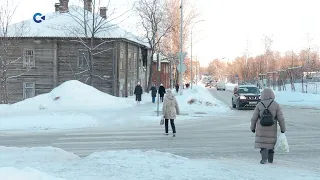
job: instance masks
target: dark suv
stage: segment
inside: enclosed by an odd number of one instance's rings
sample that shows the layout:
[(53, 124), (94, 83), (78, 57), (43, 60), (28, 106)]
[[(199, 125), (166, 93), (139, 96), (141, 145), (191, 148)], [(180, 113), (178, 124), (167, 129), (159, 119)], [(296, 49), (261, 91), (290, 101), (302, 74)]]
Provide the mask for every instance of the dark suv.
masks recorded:
[(235, 86), (232, 98), (232, 106), (233, 108), (237, 108), (238, 110), (242, 108), (249, 108), (254, 109), (256, 105), (260, 102), (260, 90), (254, 85), (240, 85), (236, 87)]

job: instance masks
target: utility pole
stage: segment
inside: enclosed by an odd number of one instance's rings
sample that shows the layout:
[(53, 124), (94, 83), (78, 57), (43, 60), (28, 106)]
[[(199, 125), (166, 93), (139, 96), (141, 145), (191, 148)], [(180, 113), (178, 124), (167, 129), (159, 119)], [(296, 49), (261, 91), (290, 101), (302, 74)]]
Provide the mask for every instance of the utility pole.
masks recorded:
[(193, 34), (192, 36), (193, 32), (192, 34), (193, 28), (193, 27), (192, 25), (191, 32), (191, 56), (190, 71), (190, 76), (191, 90), (192, 88), (193, 81), (192, 78), (192, 68), (193, 70), (192, 63), (193, 54), (192, 51), (193, 53), (192, 49), (193, 41), (192, 43), (193, 39)]
[(181, 25), (180, 30), (180, 93), (182, 96), (183, 82), (183, 74), (182, 69), (183, 61), (182, 57), (184, 56), (182, 55), (183, 49), (183, 0), (181, 0), (181, 4), (180, 9), (181, 12), (180, 27)]
[(159, 116), (159, 105), (160, 101), (159, 103), (160, 99), (159, 92), (160, 82), (160, 78), (161, 64), (159, 53), (158, 51), (157, 56), (157, 68), (158, 80), (157, 85), (158, 83), (158, 91), (157, 95), (158, 93), (157, 100), (157, 116)]
[(292, 69), (294, 66), (293, 53), (294, 53), (292, 49)]

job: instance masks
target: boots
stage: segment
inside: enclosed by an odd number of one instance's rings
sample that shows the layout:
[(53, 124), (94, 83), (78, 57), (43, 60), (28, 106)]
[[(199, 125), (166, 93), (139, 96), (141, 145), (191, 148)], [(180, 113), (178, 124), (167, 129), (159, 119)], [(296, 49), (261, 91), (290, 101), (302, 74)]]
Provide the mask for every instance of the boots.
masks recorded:
[(262, 148), (260, 152), (262, 157), (262, 160), (260, 162), (261, 164), (265, 164), (267, 162), (268, 158), (268, 150), (264, 148)]
[(274, 153), (275, 152), (271, 149), (269, 149), (268, 152), (268, 161), (269, 163), (273, 163)]

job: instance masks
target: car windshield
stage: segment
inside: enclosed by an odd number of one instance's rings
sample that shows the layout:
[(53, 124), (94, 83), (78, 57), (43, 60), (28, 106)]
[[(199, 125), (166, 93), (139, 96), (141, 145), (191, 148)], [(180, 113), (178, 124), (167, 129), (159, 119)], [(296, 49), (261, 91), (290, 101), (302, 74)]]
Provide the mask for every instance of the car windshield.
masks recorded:
[(256, 87), (240, 87), (239, 89), (239, 93), (242, 94), (260, 94), (260, 90)]

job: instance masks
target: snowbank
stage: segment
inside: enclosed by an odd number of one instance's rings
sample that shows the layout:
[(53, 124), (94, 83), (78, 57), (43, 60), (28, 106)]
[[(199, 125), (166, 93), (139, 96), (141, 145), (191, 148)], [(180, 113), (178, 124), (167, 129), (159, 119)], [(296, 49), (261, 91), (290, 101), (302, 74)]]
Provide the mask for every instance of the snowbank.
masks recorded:
[[(197, 160), (189, 159), (171, 154), (154, 151), (147, 151), (145, 152), (138, 150), (110, 151), (98, 152), (84, 158), (73, 158), (74, 154), (70, 154), (71, 158), (65, 161), (61, 161), (68, 153), (48, 147), (40, 149), (41, 152), (48, 151), (47, 155), (53, 154), (57, 159), (53, 159), (44, 163), (41, 156), (34, 154), (36, 151), (24, 148), (12, 148), (0, 147), (0, 151), (6, 151), (10, 158), (6, 157), (2, 154), (0, 157), (0, 179), (9, 180), (32, 180), (43, 178), (41, 180), (60, 180), (64, 179), (71, 180), (117, 180), (121, 179), (140, 180), (145, 180), (154, 179), (161, 180), (170, 179), (174, 180), (189, 179), (194, 179), (205, 180), (209, 179), (230, 180), (244, 180), (255, 179), (266, 180), (276, 176), (276, 179), (291, 180), (314, 180), (320, 178), (319, 173), (291, 167), (290, 168), (280, 164), (267, 165), (260, 165), (258, 160), (254, 163), (246, 162), (238, 160)], [(62, 153), (62, 158), (57, 157), (58, 153)]]
[[(195, 85), (192, 89), (184, 89), (182, 95), (178, 94), (177, 94), (173, 91), (178, 102), (180, 110), (181, 115), (176, 118), (181, 119), (183, 119), (192, 117), (192, 119), (199, 117), (212, 116), (224, 114), (229, 111), (230, 111), (230, 108), (222, 102), (213, 97), (211, 93), (203, 86), (199, 85)], [(160, 104), (160, 110), (162, 113), (162, 104)]]
[[(10, 105), (0, 105), (0, 130), (37, 130), (60, 129), (67, 129), (91, 127), (97, 127), (109, 119), (108, 126), (114, 124), (109, 121), (116, 120), (108, 118), (114, 115), (124, 109), (137, 106), (134, 97), (124, 98), (116, 97), (102, 92), (92, 87), (75, 80), (71, 80), (62, 84), (48, 93), (44, 94)], [(141, 105), (151, 100), (149, 93), (144, 93)]]
[(20, 169), (12, 167), (0, 167), (0, 179), (3, 180), (65, 180), (65, 179), (54, 177), (47, 174), (39, 171), (35, 169), (31, 168), (26, 168)]
[(53, 89), (52, 91), (46, 94), (39, 95), (33, 98), (30, 98), (25, 100), (5, 107), (10, 108), (10, 111), (33, 111), (38, 110), (42, 111), (47, 110), (51, 111), (64, 110), (72, 110), (95, 109), (119, 109), (128, 107), (132, 106), (136, 103), (130, 99), (126, 98), (121, 98), (110, 95), (100, 91), (93, 87), (76, 80), (70, 80)]

